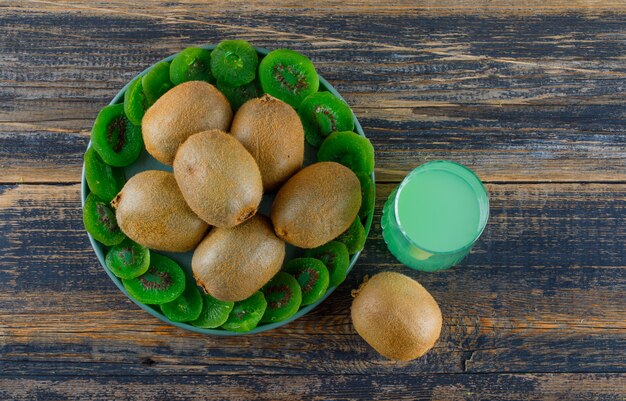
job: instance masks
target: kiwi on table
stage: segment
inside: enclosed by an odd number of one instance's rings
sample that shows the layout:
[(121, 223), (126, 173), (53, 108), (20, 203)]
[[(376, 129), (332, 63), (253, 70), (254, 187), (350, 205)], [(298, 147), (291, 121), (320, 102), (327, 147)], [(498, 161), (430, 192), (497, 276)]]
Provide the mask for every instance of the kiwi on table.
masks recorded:
[(217, 87), (229, 101), (232, 109), (236, 111), (245, 103), (249, 100), (260, 96), (262, 93), (259, 82), (255, 80), (249, 83), (239, 86), (233, 86), (221, 81), (217, 81)]
[(224, 95), (212, 85), (202, 81), (191, 81), (174, 87), (163, 95), (147, 110), (142, 121), (142, 129), (146, 150), (159, 161), (168, 165), (172, 165), (178, 147), (193, 134), (212, 129), (227, 130), (230, 126), (233, 114), (230, 104)]
[(255, 160), (241, 143), (231, 135), (218, 130), (199, 132), (189, 137), (179, 148), (173, 163), (176, 181), (185, 200), (191, 209), (206, 222), (217, 227), (232, 227), (246, 220), (255, 214), (262, 198), (263, 188), (261, 174)]
[(300, 106), (301, 102), (309, 95), (318, 91), (319, 85), (319, 77), (312, 62), (305, 56), (295, 51), (287, 49), (278, 49), (271, 52), (263, 58), (259, 65), (259, 77), (263, 91), (287, 103), (296, 109)]
[(361, 192), (362, 200), (361, 207), (359, 211), (359, 218), (364, 219), (372, 213), (375, 205), (375, 186), (371, 177), (372, 176), (362, 173), (356, 173), (361, 185)]
[(158, 170), (149, 170), (141, 172), (130, 178), (121, 191), (112, 201), (112, 205), (116, 210), (115, 215), (120, 228), (132, 240), (149, 248), (163, 251), (182, 252), (190, 250), (202, 239), (209, 226), (195, 214), (185, 202), (172, 173)]
[(185, 274), (181, 267), (173, 260), (165, 256), (150, 251), (150, 262), (147, 271), (143, 274), (137, 277), (129, 279), (122, 279), (122, 282), (127, 292), (136, 300), (145, 304), (157, 304), (159, 305), (173, 301), (181, 295), (185, 289)]
[(170, 63), (165, 61), (156, 64), (142, 77), (142, 84), (143, 92), (148, 101), (149, 105), (155, 103), (159, 98), (173, 87), (173, 84), (170, 79)]
[(90, 191), (106, 202), (110, 202), (122, 188), (125, 182), (125, 175), (122, 169), (110, 166), (105, 163), (93, 147), (89, 147), (84, 155), (85, 169), (85, 175)]
[(314, 258), (320, 260), (325, 265), (329, 272), (329, 287), (335, 287), (342, 283), (346, 278), (350, 262), (348, 250), (344, 243), (336, 241), (332, 241), (317, 248), (305, 250), (304, 257), (309, 258)]
[(294, 315), (298, 310), (302, 301), (302, 293), (299, 282), (291, 275), (285, 272), (279, 272), (261, 289), (267, 302), (267, 307), (260, 322), (265, 323), (270, 323), (282, 321)]
[(300, 285), (302, 293), (302, 297), (301, 306), (310, 305), (320, 299), (326, 292), (329, 286), (329, 271), (322, 261), (314, 258), (297, 258), (289, 261), (285, 266), (284, 270), (294, 276)]
[(142, 78), (138, 77), (133, 80), (130, 84), (124, 95), (124, 112), (131, 123), (137, 126), (141, 126), (141, 122), (146, 110), (150, 107), (151, 103), (146, 96), (143, 89)]
[(285, 243), (274, 235), (270, 221), (265, 217), (260, 215), (255, 215), (247, 221), (237, 226), (230, 228), (216, 228), (212, 229), (194, 251), (192, 263), (193, 274), (199, 286), (203, 288), (205, 292), (222, 301), (241, 301), (251, 296), (270, 280), (281, 268), (285, 253)]
[(354, 254), (363, 249), (366, 239), (365, 230), (359, 218), (357, 217), (346, 231), (339, 236), (336, 240), (345, 244), (347, 248), (350, 255)]
[(372, 277), (361, 285), (357, 291), (353, 291), (354, 297), (351, 309), (351, 316), (353, 324), (358, 334), (371, 346), (382, 355), (393, 360), (408, 361), (420, 357), (433, 347), (440, 335), (442, 324), (442, 315), (436, 301), (427, 290), (416, 281), (404, 275), (393, 272), (382, 272)]
[(304, 127), (306, 140), (311, 145), (315, 147), (319, 147), (325, 138), (333, 132), (342, 131), (352, 131), (354, 128), (354, 121), (352, 111), (346, 103), (331, 93), (326, 91), (314, 93), (308, 96), (303, 100), (298, 109), (298, 113), (302, 121)]
[(371, 175), (374, 169), (374, 149), (370, 141), (366, 138), (350, 131), (334, 132), (326, 138), (320, 147), (317, 155), (318, 161), (335, 161), (351, 169), (356, 173), (361, 173)]
[(125, 237), (118, 225), (114, 211), (109, 206), (109, 204), (92, 193), (87, 196), (85, 201), (83, 213), (83, 220), (85, 228), (94, 239), (103, 244), (109, 246), (117, 245), (123, 241)]
[(248, 84), (255, 79), (258, 62), (258, 56), (256, 51), (252, 45), (246, 41), (242, 40), (224, 40), (217, 45), (211, 54), (211, 70), (214, 76), (218, 81), (222, 81), (230, 85), (237, 86)]
[(123, 279), (129, 279), (137, 277), (145, 273), (149, 267), (150, 259), (150, 253), (148, 248), (136, 243), (127, 238), (119, 244), (112, 247), (105, 256), (105, 263), (108, 269), (116, 276)]
[(211, 71), (211, 53), (206, 49), (195, 47), (185, 49), (175, 56), (170, 65), (169, 73), (171, 82), (176, 85), (189, 81), (204, 81), (210, 83), (215, 83), (215, 79)]
[(262, 292), (258, 291), (245, 300), (236, 302), (226, 321), (221, 327), (227, 330), (237, 332), (247, 332), (255, 328), (258, 324), (263, 316), (267, 306), (267, 302)]
[(361, 205), (361, 197), (359, 180), (354, 173), (343, 165), (333, 162), (323, 162), (309, 165), (290, 178), (279, 190), (273, 203), (270, 214), (274, 229), (278, 237), (300, 248), (315, 248), (332, 240), (348, 229), (356, 217)]
[(192, 321), (199, 318), (203, 309), (203, 299), (197, 287), (193, 281), (188, 279), (185, 284), (185, 288), (182, 294), (172, 301), (160, 305), (160, 309), (166, 317), (172, 321), (179, 322), (185, 322)]
[(217, 328), (224, 324), (227, 320), (234, 306), (234, 302), (229, 302), (221, 301), (207, 294), (202, 294), (202, 307), (199, 315), (195, 320), (191, 321), (191, 324), (197, 327), (204, 328)]
[(302, 167), (304, 156), (304, 131), (300, 119), (294, 109), (284, 102), (266, 94), (261, 97), (253, 99), (245, 103), (237, 112), (232, 122), (231, 133), (250, 153), (254, 158), (260, 170), (265, 191), (272, 191), (277, 188)]
[(123, 103), (107, 106), (100, 111), (94, 123), (91, 133), (91, 137), (92, 145), (105, 163), (112, 166), (121, 167), (129, 165), (137, 159), (143, 147), (142, 133), (141, 128), (135, 125), (125, 116)]

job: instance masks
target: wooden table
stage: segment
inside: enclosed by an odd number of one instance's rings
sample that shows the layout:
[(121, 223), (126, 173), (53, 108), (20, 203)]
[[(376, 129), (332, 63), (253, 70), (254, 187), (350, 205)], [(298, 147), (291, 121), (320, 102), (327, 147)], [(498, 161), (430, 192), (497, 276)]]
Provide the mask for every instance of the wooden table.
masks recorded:
[[(225, 399), (552, 400), (626, 400), (626, 60), (626, 3), (617, 0), (493, 1), (465, 0), (431, 0), (419, 5), (409, 1), (375, 1), (369, 6), (350, 0), (339, 3), (236, 1), (129, 2), (120, 0), (62, 1), (0, 1), (0, 400), (67, 399)], [(375, 223), (361, 259), (344, 284), (314, 312), (280, 329), (258, 335), (227, 338), (203, 336), (169, 326), (142, 311), (117, 290), (98, 263), (82, 226), (79, 190), (82, 157), (96, 113), (131, 78), (153, 62), (187, 46), (237, 37), (267, 48), (290, 47), (311, 56), (319, 71), (346, 97), (376, 148), (377, 200)], [(419, 273), (402, 266), (386, 251), (379, 225), (382, 203), (406, 172), (428, 160), (444, 158), (460, 162), (475, 170), (486, 183), (491, 199), (491, 216), (487, 229), (471, 255), (460, 266), (438, 274)], [(398, 271), (418, 279), (438, 300), (444, 316), (443, 335), (433, 351), (415, 362), (399, 364), (384, 360), (356, 334), (349, 319), (350, 292), (366, 276), (385, 270)]]

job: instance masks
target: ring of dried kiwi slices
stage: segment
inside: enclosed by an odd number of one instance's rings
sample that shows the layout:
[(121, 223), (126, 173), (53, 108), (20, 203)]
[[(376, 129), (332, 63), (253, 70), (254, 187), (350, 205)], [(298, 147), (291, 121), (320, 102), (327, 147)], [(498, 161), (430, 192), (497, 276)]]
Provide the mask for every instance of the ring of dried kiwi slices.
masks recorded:
[[(344, 280), (359, 256), (372, 223), (375, 197), (373, 148), (347, 103), (329, 83), (318, 75), (311, 60), (302, 54), (288, 49), (268, 51), (241, 40), (226, 40), (215, 46), (190, 47), (151, 66), (128, 83), (98, 115), (93, 125), (90, 144), (85, 154), (82, 184), (83, 221), (93, 247), (101, 263), (118, 288), (143, 309), (164, 321), (182, 328), (206, 334), (229, 335), (260, 332), (283, 325), (309, 312), (325, 299)], [(332, 241), (314, 249), (298, 249), (289, 245), (283, 268), (274, 278), (248, 299), (237, 302), (224, 302), (207, 295), (197, 286), (190, 272), (190, 254), (156, 252), (132, 241), (123, 234), (118, 226), (111, 202), (129, 177), (142, 170), (164, 168), (145, 154), (141, 131), (141, 121), (146, 110), (171, 88), (191, 80), (204, 81), (216, 86), (225, 96), (235, 112), (248, 100), (268, 94), (292, 106), (299, 115), (305, 131), (305, 165), (319, 161), (335, 161), (353, 170), (361, 183), (362, 201), (358, 215), (348, 230)]]

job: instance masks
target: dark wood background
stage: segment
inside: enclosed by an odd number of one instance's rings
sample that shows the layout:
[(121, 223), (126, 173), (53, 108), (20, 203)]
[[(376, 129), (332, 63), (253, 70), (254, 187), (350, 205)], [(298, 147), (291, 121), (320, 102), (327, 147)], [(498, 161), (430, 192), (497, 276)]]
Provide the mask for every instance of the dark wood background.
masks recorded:
[[(626, 4), (622, 1), (513, 1), (459, 0), (343, 2), (187, 1), (169, 2), (0, 0), (0, 399), (213, 399), (562, 400), (626, 400), (626, 108)], [(278, 330), (252, 336), (226, 338), (203, 336), (168, 326), (139, 309), (119, 292), (99, 265), (82, 227), (79, 186), (82, 157), (96, 113), (133, 76), (158, 59), (194, 44), (215, 43), (224, 38), (241, 38), (267, 48), (289, 47), (305, 53), (350, 103), (376, 148), (378, 198), (374, 225), (361, 260), (343, 285), (314, 312)], [(441, 157), (467, 164), (486, 182), (491, 198), (491, 217), (487, 229), (470, 257), (453, 270), (435, 274), (417, 273), (398, 264), (385, 248), (379, 226), (381, 204), (401, 178), (416, 165)], [(441, 340), (426, 357), (407, 364), (392, 363), (377, 355), (355, 332), (349, 319), (350, 293), (366, 275), (385, 270), (398, 271), (416, 278), (436, 297), (445, 316)]]

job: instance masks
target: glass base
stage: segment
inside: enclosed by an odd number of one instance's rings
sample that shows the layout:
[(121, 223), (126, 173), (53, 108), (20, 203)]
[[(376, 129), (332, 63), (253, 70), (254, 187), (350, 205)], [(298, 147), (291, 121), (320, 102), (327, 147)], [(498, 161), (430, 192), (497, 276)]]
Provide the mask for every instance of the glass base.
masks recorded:
[(396, 258), (401, 263), (409, 267), (420, 271), (431, 272), (448, 269), (462, 260), (471, 252), (471, 246), (457, 252), (449, 254), (432, 254), (418, 248), (409, 243), (401, 231), (397, 224), (394, 207), (394, 202), (397, 191), (397, 187), (391, 194), (384, 205), (381, 223), (384, 241), (386, 242), (389, 250)]

